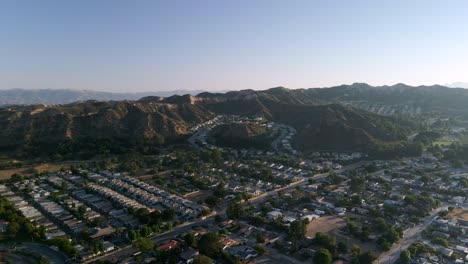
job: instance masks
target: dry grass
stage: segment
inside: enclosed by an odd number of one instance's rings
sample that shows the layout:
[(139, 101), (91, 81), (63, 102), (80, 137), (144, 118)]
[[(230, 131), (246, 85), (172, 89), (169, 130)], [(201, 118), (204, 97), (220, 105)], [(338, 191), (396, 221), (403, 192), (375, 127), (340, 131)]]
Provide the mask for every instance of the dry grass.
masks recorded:
[(306, 237), (311, 238), (315, 237), (316, 233), (320, 232), (325, 233), (331, 236), (336, 238), (337, 241), (341, 241), (346, 243), (349, 249), (354, 245), (358, 246), (364, 251), (377, 250), (375, 243), (371, 242), (363, 242), (339, 231), (339, 230), (343, 228), (346, 224), (344, 219), (337, 216), (325, 216), (318, 219), (311, 221), (308, 226), (307, 229)]
[(311, 221), (307, 227), (307, 230), (306, 237), (310, 238), (314, 238), (316, 233), (320, 232), (330, 234), (335, 232), (336, 230), (345, 226), (345, 222), (342, 218), (335, 216), (324, 216), (317, 219)]
[(466, 208), (456, 208), (446, 217), (449, 219), (453, 219), (453, 218), (462, 220), (467, 221), (468, 221), (468, 209)]
[(184, 198), (189, 200), (193, 202), (204, 201), (208, 196), (212, 195), (212, 191), (210, 190), (204, 190), (202, 191), (198, 191), (186, 194), (183, 196)]
[(40, 164), (36, 165), (26, 166), (22, 168), (16, 168), (12, 169), (0, 170), (0, 178), (1, 180), (5, 179), (9, 179), (12, 175), (16, 173), (27, 177), (33, 175), (35, 171), (41, 172), (46, 171), (52, 172), (60, 170), (63, 167), (69, 167), (72, 165), (74, 165), (82, 163), (82, 161), (66, 161), (68, 162), (54, 163), (48, 163)]

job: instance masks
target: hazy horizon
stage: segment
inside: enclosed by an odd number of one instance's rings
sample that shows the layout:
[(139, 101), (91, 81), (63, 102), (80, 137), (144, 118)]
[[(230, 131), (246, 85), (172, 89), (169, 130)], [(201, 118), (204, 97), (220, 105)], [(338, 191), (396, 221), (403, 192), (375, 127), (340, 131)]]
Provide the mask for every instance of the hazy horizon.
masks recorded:
[(90, 1), (68, 2), (47, 0), (39, 1), (3, 1), (0, 13), (0, 32), (4, 37), (0, 45), (0, 89), (64, 89), (115, 92), (140, 92), (186, 90), (222, 91), (248, 89), (261, 90), (279, 86), (293, 88), (327, 87), (358, 82), (381, 86), (402, 83), (414, 86), (440, 84), (466, 81), (465, 71), (468, 67), (468, 35), (464, 34), (468, 21), (468, 2), (462, 1), (398, 1), (385, 2), (377, 1), (249, 1), (223, 2), (207, 0), (202, 2), (174, 1), (167, 2), (147, 1), (132, 2), (124, 1)]
[[(92, 89), (85, 89), (75, 88), (77, 89), (69, 88), (22, 88), (18, 87), (12, 88), (0, 88), (0, 91), (15, 90), (17, 89), (22, 90), (58, 90), (81, 91), (99, 92), (118, 93), (131, 93), (138, 94), (153, 93), (162, 92), (160, 93), (168, 92), (166, 93), (175, 92), (204, 92), (202, 91), (225, 93), (231, 91), (249, 90), (253, 90), (260, 91), (278, 87), (283, 87), (289, 89), (302, 89), (325, 88), (330, 88), (339, 86), (344, 85), (351, 85), (355, 83), (362, 83), (364, 82), (354, 82), (354, 83), (340, 84), (324, 87), (293, 87), (277, 86), (257, 89), (253, 88), (247, 88), (237, 89), (225, 90), (217, 89), (219, 90), (196, 89), (181, 89), (165, 90), (163, 89), (159, 90), (125, 91), (119, 91)], [(442, 84), (431, 84), (411, 85), (402, 83), (413, 87), (424, 86), (430, 86), (437, 85), (444, 86), (450, 88), (459, 88), (468, 89), (468, 83), (462, 82), (452, 82), (454, 83)], [(396, 85), (401, 83), (393, 83), (395, 84), (371, 85), (376, 87), (383, 86), (391, 86)]]

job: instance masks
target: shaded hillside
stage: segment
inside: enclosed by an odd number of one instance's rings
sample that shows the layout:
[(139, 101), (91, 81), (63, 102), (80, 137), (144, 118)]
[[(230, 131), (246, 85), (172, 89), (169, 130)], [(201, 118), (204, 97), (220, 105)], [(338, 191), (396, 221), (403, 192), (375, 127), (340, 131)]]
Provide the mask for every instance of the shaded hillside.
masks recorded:
[(468, 90), (459, 88), (450, 88), (438, 85), (430, 86), (422, 86), (414, 87), (403, 84), (399, 84), (391, 86), (381, 86), (375, 87), (362, 83), (356, 83), (351, 85), (345, 85), (328, 88), (316, 88), (304, 90), (309, 97), (317, 98), (317, 100), (333, 103), (350, 104), (357, 107), (379, 113), (389, 115), (398, 113), (409, 114), (416, 114), (432, 112), (437, 112), (452, 116), (456, 116), (463, 115), (468, 113)]
[(217, 94), (203, 93), (199, 95), (201, 97), (227, 101), (231, 100), (248, 99), (258, 98), (290, 104), (317, 105), (336, 104), (349, 105), (368, 111), (383, 115), (394, 115), (398, 114), (411, 115), (417, 115), (427, 113), (441, 113), (443, 116), (468, 118), (468, 89), (454, 88), (450, 88), (438, 85), (413, 87), (403, 84), (398, 84), (391, 86), (379, 86), (375, 87), (364, 83), (356, 83), (351, 85), (344, 85), (327, 88), (290, 89), (279, 87), (261, 91), (246, 90), (238, 92), (232, 92), (224, 94)]
[(75, 144), (82, 147), (90, 142), (103, 141), (112, 147), (129, 146), (145, 143), (160, 145), (187, 133), (189, 126), (206, 120), (212, 117), (212, 113), (196, 104), (186, 103), (174, 104), (162, 102), (133, 102), (122, 101), (118, 102), (87, 102), (50, 107), (42, 106), (16, 107), (0, 109), (0, 150), (15, 150), (31, 151), (38, 154), (54, 151), (59, 147), (64, 148), (64, 152), (74, 150)]
[(242, 98), (232, 99), (223, 95), (203, 95), (210, 100), (204, 101), (205, 107), (216, 113), (263, 116), (275, 122), (292, 126), (298, 130), (298, 134), (295, 138), (293, 143), (298, 149), (305, 150), (364, 150), (372, 146), (375, 141), (395, 141), (404, 140), (406, 135), (414, 128), (406, 123), (400, 124), (393, 119), (351, 107), (337, 104), (325, 105), (312, 105), (304, 103), (298, 103), (294, 104), (284, 103), (280, 97), (265, 96), (265, 92), (256, 92), (252, 91), (248, 95), (246, 91), (242, 91)]
[(370, 146), (374, 140), (391, 141), (403, 140), (410, 129), (399, 125), (389, 119), (367, 112), (353, 108), (339, 105), (308, 106), (300, 105), (294, 105), (289, 107), (284, 112), (285, 106), (280, 103), (271, 102), (267, 104), (276, 122), (287, 124), (297, 129), (298, 133), (293, 142), (297, 149), (302, 150), (364, 150)]
[(266, 91), (256, 91), (248, 90), (223, 94), (213, 94), (205, 93), (195, 97), (190, 95), (165, 97), (146, 97), (136, 101), (99, 102), (93, 101), (53, 106), (38, 105), (34, 106), (19, 106), (0, 109), (0, 152), (21, 150), (31, 155), (37, 155), (51, 153), (58, 151), (60, 155), (88, 150), (103, 153), (113, 152), (122, 153), (135, 146), (141, 146), (145, 148), (170, 144), (176, 141), (183, 142), (183, 136), (187, 135), (189, 128), (193, 125), (207, 120), (218, 114), (234, 114), (246, 116), (262, 116), (270, 120), (295, 127), (299, 132), (293, 142), (301, 150), (333, 149), (338, 150), (362, 150), (368, 148), (374, 141), (394, 141), (402, 139), (408, 131), (408, 127), (399, 125), (391, 119), (353, 108), (336, 104), (326, 105), (317, 105), (312, 96), (306, 97), (303, 90), (290, 90), (282, 88), (276, 88)]

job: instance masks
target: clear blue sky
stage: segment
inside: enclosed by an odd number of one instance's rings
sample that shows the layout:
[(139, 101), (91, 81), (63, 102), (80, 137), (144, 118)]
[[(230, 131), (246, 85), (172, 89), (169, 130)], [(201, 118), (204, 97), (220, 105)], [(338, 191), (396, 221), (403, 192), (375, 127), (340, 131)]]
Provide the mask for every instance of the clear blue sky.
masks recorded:
[(184, 89), (227, 90), (242, 89), (264, 89), (276, 86), (284, 86), (292, 88), (329, 86), (357, 82), (366, 82), (374, 85), (391, 84), (402, 82), (414, 85), (468, 81), (468, 1), (392, 0), (349, 1), (241, 0), (134, 1), (106, 0), (51, 0), (5, 0), (0, 2), (0, 89), (19, 88), (63, 88), (100, 90), (121, 92)]

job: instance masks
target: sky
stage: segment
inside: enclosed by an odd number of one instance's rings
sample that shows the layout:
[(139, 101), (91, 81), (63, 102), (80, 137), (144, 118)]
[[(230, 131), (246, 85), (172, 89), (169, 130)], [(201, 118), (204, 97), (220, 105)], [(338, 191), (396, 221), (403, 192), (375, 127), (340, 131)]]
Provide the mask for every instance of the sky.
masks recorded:
[(21, 88), (29, 89), (50, 88), (81, 89), (122, 92), (162, 91), (181, 89), (221, 90), (264, 89), (279, 86), (294, 88), (325, 87), (356, 82), (364, 82), (374, 85), (389, 85), (400, 83), (415, 85), (426, 85), (468, 81), (468, 1), (396, 0), (365, 1), (263, 0), (185, 0), (150, 1), (96, 0), (64, 1), (60, 0), (2, 0), (0, 4), (0, 89)]

